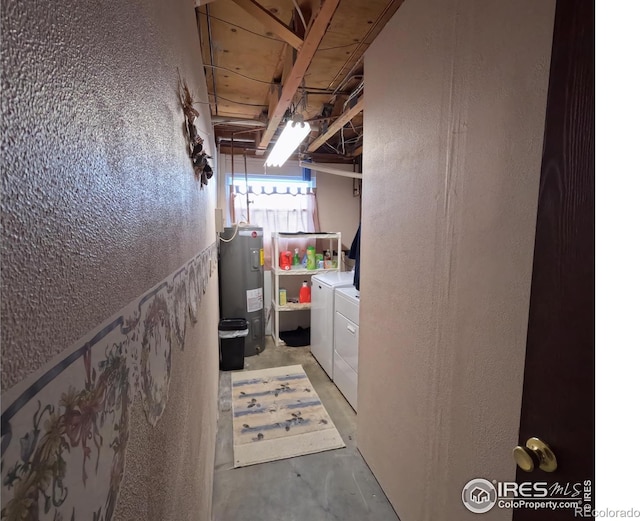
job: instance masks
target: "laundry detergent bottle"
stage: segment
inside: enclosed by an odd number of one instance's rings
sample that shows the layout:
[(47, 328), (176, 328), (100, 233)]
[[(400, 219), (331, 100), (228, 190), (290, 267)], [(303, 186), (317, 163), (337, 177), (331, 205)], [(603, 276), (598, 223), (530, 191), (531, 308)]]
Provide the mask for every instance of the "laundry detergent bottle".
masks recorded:
[(306, 268), (309, 270), (315, 270), (316, 268), (316, 252), (315, 247), (311, 246), (308, 246), (306, 252), (307, 259)]
[(309, 286), (307, 280), (303, 281), (303, 282), (299, 292), (299, 302), (302, 303), (310, 303), (311, 301), (311, 289)]

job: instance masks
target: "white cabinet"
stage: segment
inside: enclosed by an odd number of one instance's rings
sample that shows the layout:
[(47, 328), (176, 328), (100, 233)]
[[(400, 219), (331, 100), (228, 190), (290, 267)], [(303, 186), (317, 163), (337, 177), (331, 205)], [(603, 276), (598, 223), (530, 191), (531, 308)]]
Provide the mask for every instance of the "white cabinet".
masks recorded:
[(353, 408), (357, 411), (358, 350), (359, 336), (359, 292), (353, 287), (335, 289), (334, 347), (333, 374), (334, 383), (342, 393)]
[[(301, 284), (303, 280), (311, 281), (311, 275), (330, 272), (339, 272), (341, 268), (341, 233), (289, 233), (279, 232), (272, 235), (273, 246), (272, 269), (272, 292), (271, 307), (273, 315), (272, 334), (275, 343), (281, 343), (280, 337), (280, 312), (310, 311), (312, 303), (288, 302), (282, 306), (279, 301), (279, 291), (281, 287), (281, 277), (289, 278), (294, 276)], [(289, 240), (296, 240), (311, 243), (319, 240), (323, 240), (327, 249), (337, 252), (337, 262), (335, 268), (309, 270), (301, 266), (297, 268), (293, 266), (288, 270), (280, 269), (279, 260), (283, 242)], [(304, 252), (300, 248), (300, 257), (302, 261)], [(291, 300), (291, 295), (288, 295), (288, 300)], [(298, 294), (293, 297), (297, 300)]]

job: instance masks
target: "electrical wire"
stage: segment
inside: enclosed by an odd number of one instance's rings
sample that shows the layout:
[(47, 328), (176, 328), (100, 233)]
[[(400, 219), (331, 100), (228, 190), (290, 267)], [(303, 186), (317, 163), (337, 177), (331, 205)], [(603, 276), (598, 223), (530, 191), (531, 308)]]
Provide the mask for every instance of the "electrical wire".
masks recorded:
[(221, 236), (219, 237), (220, 241), (228, 243), (229, 242), (230, 242), (236, 237), (240, 224), (248, 224), (244, 221), (240, 221), (236, 223), (235, 224), (235, 229), (233, 234), (231, 238), (229, 239), (223, 239)]
[(351, 93), (345, 101), (343, 105), (343, 111), (347, 106), (349, 102), (357, 96), (363, 90), (364, 86), (364, 80), (362, 80), (358, 85)]
[(219, 95), (217, 97), (222, 100), (232, 103), (236, 104), (263, 108), (268, 107), (268, 105), (262, 104), (256, 104), (241, 102), (225, 98)]
[(361, 42), (354, 42), (349, 44), (331, 47), (319, 48), (318, 47), (317, 51), (324, 51), (338, 49), (349, 47), (356, 45), (357, 45)]
[[(223, 70), (233, 73), (241, 77), (245, 78), (249, 80), (268, 85), (280, 85), (279, 83), (262, 80), (248, 76), (231, 69), (224, 67), (216, 65), (208, 64), (203, 64), (204, 67)], [(310, 87), (298, 87), (298, 90), (302, 90), (306, 92), (307, 95), (329, 95), (334, 94), (332, 91), (320, 88)]]
[(332, 150), (338, 154), (340, 154), (340, 151), (336, 148), (327, 142), (326, 142), (322, 145), (325, 145), (332, 149)]
[[(352, 75), (355, 71), (364, 58), (364, 54), (362, 54), (356, 61), (340, 83), (338, 85), (336, 88), (336, 92), (342, 88), (344, 84), (345, 84), (353, 77)], [(334, 79), (330, 83), (328, 89), (333, 84), (342, 72), (346, 66), (346, 62), (343, 67), (338, 73)]]
[(219, 69), (224, 70), (230, 72), (247, 79), (257, 82), (270, 85), (276, 85), (276, 83), (262, 80), (248, 76), (231, 69), (224, 67), (216, 65), (210, 64), (203, 64), (203, 66), (215, 69)]
[[(351, 121), (350, 119), (349, 124), (354, 132), (360, 137), (362, 135), (356, 128), (353, 124), (352, 119)], [(358, 127), (361, 128), (363, 127)]]
[(284, 43), (282, 39), (270, 37), (250, 30), (246, 28), (233, 23), (215, 16), (208, 14), (196, 9), (196, 11), (204, 15), (237, 28), (263, 38), (279, 42)]
[(227, 239), (224, 239), (221, 237), (218, 238), (223, 242), (231, 242), (236, 236), (240, 226), (244, 225), (248, 225), (250, 224), (243, 220), (237, 221), (239, 222), (234, 223), (235, 229), (233, 234), (231, 238)]
[(292, 1), (297, 12), (303, 25), (306, 34), (307, 29), (307, 25), (301, 10), (296, 0), (292, 0)]
[[(321, 89), (315, 89), (307, 87), (305, 90), (307, 91), (307, 94), (312, 95), (332, 96), (333, 94), (332, 92)], [(340, 92), (337, 94), (344, 95), (348, 95), (348, 93), (344, 92)], [(297, 89), (301, 89), (300, 87)]]

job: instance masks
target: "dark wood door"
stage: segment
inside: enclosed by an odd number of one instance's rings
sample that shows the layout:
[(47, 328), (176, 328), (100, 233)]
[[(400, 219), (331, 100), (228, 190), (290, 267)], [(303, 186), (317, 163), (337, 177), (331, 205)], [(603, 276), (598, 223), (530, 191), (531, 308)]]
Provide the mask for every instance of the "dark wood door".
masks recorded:
[[(587, 0), (558, 0), (556, 7), (537, 220), (519, 443), (523, 446), (530, 437), (537, 437), (547, 442), (557, 457), (557, 472), (548, 473), (538, 469), (528, 473), (518, 469), (516, 480), (520, 483), (531, 481), (582, 485), (569, 489), (555, 488), (554, 496), (572, 495), (580, 488), (579, 500), (593, 499), (595, 448), (595, 284), (594, 80), (594, 32), (594, 2)], [(579, 518), (581, 513), (570, 509), (545, 510), (516, 509), (513, 520), (562, 520)]]

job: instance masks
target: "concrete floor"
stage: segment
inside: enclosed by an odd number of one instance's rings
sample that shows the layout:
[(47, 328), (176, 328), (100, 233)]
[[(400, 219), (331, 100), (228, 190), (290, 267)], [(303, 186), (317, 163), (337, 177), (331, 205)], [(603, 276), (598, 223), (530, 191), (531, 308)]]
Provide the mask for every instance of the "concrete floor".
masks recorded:
[(233, 465), (232, 415), (231, 408), (231, 372), (220, 373), (219, 416), (213, 493), (215, 521), (360, 521), (398, 521), (398, 518), (373, 475), (356, 448), (356, 414), (310, 353), (309, 348), (275, 347), (271, 340), (262, 354), (245, 359), (245, 370), (301, 364), (346, 444), (346, 448), (235, 469)]

